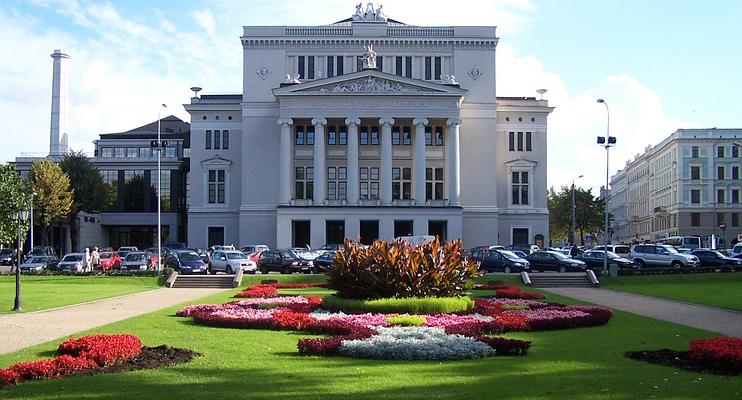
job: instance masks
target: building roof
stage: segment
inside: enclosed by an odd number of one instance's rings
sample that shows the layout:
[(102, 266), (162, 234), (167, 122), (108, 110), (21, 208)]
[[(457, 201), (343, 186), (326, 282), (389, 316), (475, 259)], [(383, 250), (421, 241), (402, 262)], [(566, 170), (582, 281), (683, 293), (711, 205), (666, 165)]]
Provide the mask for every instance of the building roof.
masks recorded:
[[(160, 119), (160, 132), (162, 137), (177, 137), (188, 136), (190, 132), (190, 124), (173, 115), (171, 115)], [(150, 123), (127, 131), (114, 133), (106, 133), (100, 135), (101, 139), (112, 138), (129, 138), (134, 139), (149, 138), (153, 135), (156, 135), (158, 131), (158, 120)]]

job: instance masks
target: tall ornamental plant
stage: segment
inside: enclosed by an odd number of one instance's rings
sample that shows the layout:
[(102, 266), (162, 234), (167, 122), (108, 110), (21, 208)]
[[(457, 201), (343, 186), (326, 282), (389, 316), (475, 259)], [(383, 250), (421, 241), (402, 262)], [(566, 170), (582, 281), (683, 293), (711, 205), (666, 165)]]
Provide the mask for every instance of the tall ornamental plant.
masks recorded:
[(473, 287), (473, 279), (478, 271), (476, 264), (463, 258), (461, 241), (439, 242), (437, 238), (434, 242), (416, 246), (404, 241), (376, 241), (368, 247), (346, 240), (343, 250), (338, 251), (332, 267), (328, 273), (329, 287), (336, 290), (338, 297), (360, 299), (431, 297), (451, 297), (460, 295), (465, 290)]

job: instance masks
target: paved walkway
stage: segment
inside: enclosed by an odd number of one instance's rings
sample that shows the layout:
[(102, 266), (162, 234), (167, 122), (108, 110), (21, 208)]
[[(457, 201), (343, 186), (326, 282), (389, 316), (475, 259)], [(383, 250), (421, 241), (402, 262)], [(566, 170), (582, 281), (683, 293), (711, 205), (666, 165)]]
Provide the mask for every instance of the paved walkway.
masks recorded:
[(170, 289), (163, 288), (143, 292), (48, 310), (20, 314), (0, 315), (0, 355), (107, 324), (218, 293), (228, 289)]
[(541, 288), (543, 290), (564, 296), (629, 312), (640, 315), (684, 325), (736, 337), (742, 337), (742, 312), (731, 311), (713, 307), (662, 299), (654, 297), (601, 288)]

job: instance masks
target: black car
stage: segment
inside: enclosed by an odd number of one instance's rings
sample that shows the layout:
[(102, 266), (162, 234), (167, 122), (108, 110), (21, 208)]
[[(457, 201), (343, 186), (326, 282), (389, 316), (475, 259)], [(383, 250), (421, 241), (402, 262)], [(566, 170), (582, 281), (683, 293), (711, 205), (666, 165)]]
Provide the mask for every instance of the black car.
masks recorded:
[(58, 258), (57, 252), (53, 247), (49, 246), (34, 246), (30, 252), (24, 256), (24, 260), (36, 256), (48, 256)]
[(691, 252), (690, 254), (696, 256), (699, 260), (702, 267), (725, 267), (742, 268), (742, 259), (733, 257), (729, 257), (716, 250), (698, 249)]
[[(604, 262), (604, 250), (590, 250), (579, 256), (574, 258), (574, 259), (583, 261), (587, 266), (587, 268), (594, 269), (602, 269)], [(637, 267), (633, 261), (629, 259), (621, 257), (615, 253), (608, 251), (607, 254), (609, 265), (613, 264), (617, 265), (619, 269), (632, 269)]]
[(15, 257), (15, 253), (14, 249), (6, 248), (2, 248), (4, 249), (0, 249), (0, 265), (15, 265), (16, 262)]
[(283, 274), (290, 274), (296, 272), (315, 273), (320, 271), (313, 265), (313, 261), (301, 258), (297, 253), (290, 249), (274, 250), (262, 252), (259, 258), (258, 267), (262, 274), (266, 274), (271, 271), (277, 271)]
[(519, 257), (511, 251), (499, 249), (491, 249), (486, 251), (485, 251), (479, 265), (481, 270), (488, 272), (502, 271), (506, 273), (528, 271), (530, 268), (530, 262)]
[(586, 265), (583, 261), (570, 258), (570, 257), (558, 252), (550, 251), (535, 251), (529, 255), (527, 259), (530, 263), (531, 270), (568, 272), (584, 272), (586, 269)]
[(485, 245), (483, 246), (477, 246), (469, 249), (466, 253), (467, 258), (476, 262), (480, 262), (489, 249), (504, 249), (504, 246), (490, 245)]
[(313, 260), (313, 265), (322, 271), (326, 271), (330, 270), (336, 256), (336, 252), (332, 251), (327, 251)]
[(172, 252), (166, 256), (165, 261), (167, 267), (172, 268), (180, 274), (208, 274), (208, 269), (206, 264), (196, 252), (188, 250), (178, 250)]

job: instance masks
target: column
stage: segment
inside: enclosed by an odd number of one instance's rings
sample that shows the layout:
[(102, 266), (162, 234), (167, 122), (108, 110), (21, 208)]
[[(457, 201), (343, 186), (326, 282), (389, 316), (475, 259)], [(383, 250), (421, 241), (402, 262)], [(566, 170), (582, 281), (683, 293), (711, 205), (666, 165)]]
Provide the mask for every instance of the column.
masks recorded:
[(327, 119), (320, 117), (316, 117), (311, 120), (311, 122), (315, 127), (315, 136), (313, 149), (314, 185), (314, 190), (313, 205), (324, 205), (326, 197), (326, 186), (325, 147), (325, 134), (324, 130), (327, 123)]
[(459, 127), (461, 123), (461, 120), (457, 118), (447, 119), (447, 130), (446, 145), (448, 152), (448, 168), (449, 172), (448, 181), (448, 193), (449, 204), (456, 206), (460, 205), (460, 159), (459, 136)]
[(292, 173), (291, 169), (292, 161), (292, 143), (291, 126), (294, 121), (290, 118), (281, 118), (277, 120), (281, 128), (280, 138), (279, 159), (279, 204), (286, 205), (290, 204), (291, 200), (291, 181)]
[(358, 136), (358, 128), (361, 120), (357, 117), (349, 117), (344, 121), (348, 129), (347, 154), (347, 174), (348, 184), (347, 203), (350, 205), (357, 205), (359, 201), (359, 159)]
[(425, 118), (416, 118), (412, 121), (415, 128), (414, 148), (413, 159), (413, 173), (415, 196), (415, 205), (423, 205), (426, 201), (426, 189), (425, 191), (426, 177), (425, 173), (426, 165), (425, 130), (425, 127), (429, 121)]
[(380, 196), (382, 205), (390, 205), (392, 201), (392, 184), (391, 180), (392, 176), (392, 147), (391, 130), (394, 123), (394, 119), (390, 117), (383, 117), (379, 119), (379, 123), (382, 127), (381, 144), (380, 177)]

